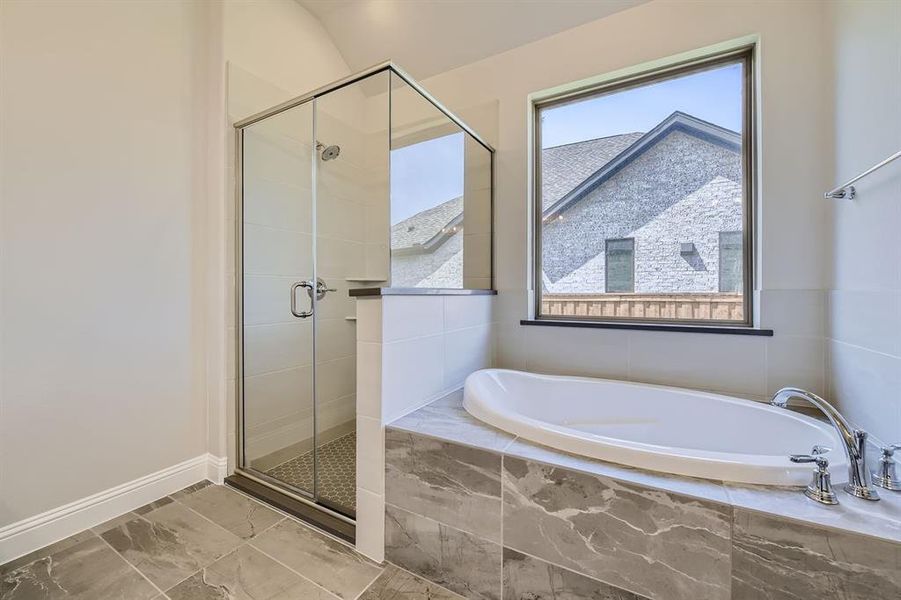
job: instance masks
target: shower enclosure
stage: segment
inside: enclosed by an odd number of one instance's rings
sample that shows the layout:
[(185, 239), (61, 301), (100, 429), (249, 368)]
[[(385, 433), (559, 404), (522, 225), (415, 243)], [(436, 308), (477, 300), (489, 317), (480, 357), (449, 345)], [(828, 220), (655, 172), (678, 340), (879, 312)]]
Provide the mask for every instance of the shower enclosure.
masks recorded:
[(356, 356), (355, 301), (348, 291), (361, 287), (450, 288), (491, 288), (492, 149), (393, 64), (386, 63), (236, 123), (238, 179), (236, 264), (237, 412), (237, 476), (249, 491), (277, 495), (303, 508), (305, 518), (325, 519), (327, 527), (348, 538), (353, 535), (356, 488)]

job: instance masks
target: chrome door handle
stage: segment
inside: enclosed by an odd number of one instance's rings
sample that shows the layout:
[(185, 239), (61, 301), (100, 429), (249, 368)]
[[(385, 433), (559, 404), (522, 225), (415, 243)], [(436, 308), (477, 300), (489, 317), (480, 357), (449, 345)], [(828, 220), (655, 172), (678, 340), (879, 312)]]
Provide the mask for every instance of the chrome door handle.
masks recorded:
[[(313, 283), (310, 281), (301, 281), (292, 284), (290, 291), (290, 308), (293, 315), (298, 318), (308, 318), (313, 315), (313, 302), (312, 297)], [(296, 290), (301, 287), (306, 288), (310, 297), (310, 309), (307, 311), (298, 311), (296, 303)]]

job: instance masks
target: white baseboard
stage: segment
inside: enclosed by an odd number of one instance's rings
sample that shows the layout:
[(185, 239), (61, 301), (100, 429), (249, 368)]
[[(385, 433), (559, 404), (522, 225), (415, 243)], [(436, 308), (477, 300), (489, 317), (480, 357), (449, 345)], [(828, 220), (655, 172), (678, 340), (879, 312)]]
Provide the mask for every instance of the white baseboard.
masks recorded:
[(207, 454), (199, 456), (112, 488), (0, 528), (0, 565), (7, 562), (106, 521), (191, 485), (207, 479), (221, 484), (226, 472), (227, 459)]
[(207, 479), (212, 482), (220, 485), (224, 483), (224, 479), (228, 474), (228, 464), (227, 457), (218, 457), (211, 454), (207, 454)]

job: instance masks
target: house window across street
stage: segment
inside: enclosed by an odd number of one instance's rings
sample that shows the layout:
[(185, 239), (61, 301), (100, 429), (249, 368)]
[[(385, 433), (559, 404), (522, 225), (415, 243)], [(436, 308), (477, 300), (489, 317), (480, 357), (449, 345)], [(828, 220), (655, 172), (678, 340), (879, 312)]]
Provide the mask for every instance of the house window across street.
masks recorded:
[(615, 292), (624, 292), (629, 293), (634, 291), (634, 239), (615, 239), (606, 241), (605, 278), (605, 291), (610, 293)]
[(752, 224), (753, 204), (753, 49), (744, 49), (535, 102), (535, 255), (536, 319), (751, 325)]

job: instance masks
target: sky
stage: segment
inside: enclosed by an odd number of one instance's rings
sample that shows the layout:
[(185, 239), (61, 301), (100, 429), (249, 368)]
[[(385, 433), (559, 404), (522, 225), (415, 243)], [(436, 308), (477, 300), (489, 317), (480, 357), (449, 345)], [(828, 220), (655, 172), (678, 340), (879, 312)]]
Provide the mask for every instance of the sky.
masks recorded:
[(391, 223), (393, 225), (417, 213), (462, 195), (464, 178), (464, 133), (460, 132), (392, 150), (390, 163)]
[[(740, 131), (742, 107), (741, 65), (734, 64), (637, 88), (609, 94), (543, 111), (541, 137), (544, 148), (618, 134), (634, 132), (647, 132), (675, 111), (679, 110), (734, 131)], [(464, 173), (462, 132), (391, 150), (391, 225), (395, 224), (417, 213), (462, 195)]]
[(637, 88), (609, 94), (543, 111), (541, 137), (543, 148), (631, 132), (647, 132), (676, 110), (684, 112), (734, 131), (740, 131), (742, 106), (741, 65), (734, 64)]

